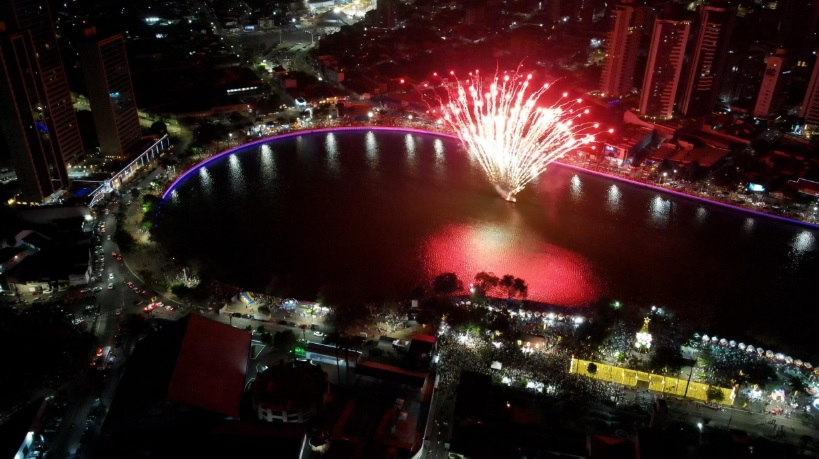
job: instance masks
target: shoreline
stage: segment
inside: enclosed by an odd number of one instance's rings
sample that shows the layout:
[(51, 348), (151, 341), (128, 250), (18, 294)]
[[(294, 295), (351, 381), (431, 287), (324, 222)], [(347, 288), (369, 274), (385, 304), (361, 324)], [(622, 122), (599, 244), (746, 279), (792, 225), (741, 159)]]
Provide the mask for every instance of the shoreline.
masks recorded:
[[(359, 131), (363, 130), (380, 131), (394, 131), (443, 136), (453, 140), (460, 141), (460, 137), (449, 133), (415, 127), (397, 126), (363, 126), (348, 126), (322, 127), (292, 131), (258, 139), (226, 149), (193, 165), (179, 174), (162, 193), (161, 200), (167, 199), (174, 189), (198, 169), (224, 156), (232, 154), (249, 147), (254, 147), (272, 141), (303, 135), (317, 134), (336, 131)], [(635, 180), (625, 177), (595, 170), (566, 162), (565, 157), (554, 160), (553, 164), (580, 172), (610, 179), (696, 201), (775, 220), (785, 223), (794, 224), (803, 228), (819, 229), (819, 224), (778, 215), (749, 208), (658, 185)]]
[(819, 224), (794, 219), (752, 209), (749, 208), (707, 198), (697, 195), (663, 187), (658, 185), (637, 181), (624, 177), (605, 173), (564, 162), (560, 160), (556, 160), (552, 164), (588, 174), (606, 178), (653, 190), (696, 201), (750, 214), (758, 216), (770, 218), (784, 223), (788, 223), (813, 229), (819, 229)]

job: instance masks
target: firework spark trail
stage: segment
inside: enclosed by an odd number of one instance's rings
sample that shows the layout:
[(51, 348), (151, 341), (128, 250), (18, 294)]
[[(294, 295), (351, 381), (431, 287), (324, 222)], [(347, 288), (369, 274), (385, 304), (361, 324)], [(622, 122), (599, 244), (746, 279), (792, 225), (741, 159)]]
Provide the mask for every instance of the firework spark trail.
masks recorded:
[(484, 170), (490, 183), (508, 200), (514, 200), (514, 196), (545, 170), (550, 163), (564, 155), (578, 144), (587, 144), (595, 139), (589, 132), (599, 126), (591, 123), (579, 123), (575, 121), (589, 111), (575, 108), (578, 101), (566, 100), (565, 92), (556, 104), (548, 107), (540, 107), (539, 102), (549, 88), (548, 84), (536, 89), (530, 88), (531, 75), (524, 77), (517, 74), (500, 78), (496, 76), (488, 88), (484, 88), (477, 73), (467, 88), (458, 83), (448, 90), (449, 103), (442, 105), (443, 116), (442, 121), (461, 138), (469, 154), (475, 158)]

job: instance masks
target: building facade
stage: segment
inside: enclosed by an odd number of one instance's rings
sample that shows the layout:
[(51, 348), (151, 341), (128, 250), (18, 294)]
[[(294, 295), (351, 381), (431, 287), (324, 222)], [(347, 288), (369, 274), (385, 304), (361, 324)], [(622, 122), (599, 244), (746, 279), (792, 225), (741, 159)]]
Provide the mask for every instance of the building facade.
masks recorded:
[(815, 132), (819, 126), (819, 61), (814, 66), (808, 87), (802, 105), (800, 116), (805, 119), (805, 124), (813, 127), (809, 130)]
[(770, 50), (763, 46), (753, 45), (743, 49), (738, 49), (727, 54), (722, 79), (717, 99), (720, 103), (749, 110), (754, 106), (758, 93), (758, 89), (764, 76), (766, 66), (765, 59)]
[(716, 99), (716, 91), (721, 78), (724, 63), (727, 52), (735, 17), (735, 10), (727, 7), (700, 5), (698, 9), (698, 14), (687, 75), (679, 105), (680, 112), (688, 116), (701, 116), (711, 113)]
[(391, 29), (396, 26), (396, 16), (395, 12), (396, 6), (395, 4), (396, 0), (376, 0), (376, 16), (379, 28), (380, 27)]
[(610, 14), (610, 30), (607, 37), (607, 47), (600, 82), (600, 94), (605, 97), (619, 97), (631, 93), (634, 88), (634, 76), (640, 42), (646, 14), (645, 8), (635, 7), (628, 5), (619, 5), (614, 7)]
[(766, 68), (753, 112), (753, 117), (766, 117), (770, 114), (779, 110), (783, 107), (786, 99), (786, 95), (789, 71), (787, 68), (790, 62), (784, 49), (780, 49), (765, 58)]
[(123, 37), (119, 34), (99, 40), (91, 40), (80, 45), (80, 56), (93, 118), (100, 145), (101, 152), (104, 156), (122, 158), (141, 138), (138, 114)]
[(19, 200), (26, 202), (40, 202), (53, 193), (69, 185), (66, 164), (74, 164), (85, 154), (47, 0), (8, 0), (0, 3), (0, 125), (5, 135), (22, 193)]
[(655, 20), (640, 98), (639, 107), (640, 114), (645, 117), (667, 119), (672, 117), (684, 59), (684, 54), (690, 31), (690, 23), (686, 21)]

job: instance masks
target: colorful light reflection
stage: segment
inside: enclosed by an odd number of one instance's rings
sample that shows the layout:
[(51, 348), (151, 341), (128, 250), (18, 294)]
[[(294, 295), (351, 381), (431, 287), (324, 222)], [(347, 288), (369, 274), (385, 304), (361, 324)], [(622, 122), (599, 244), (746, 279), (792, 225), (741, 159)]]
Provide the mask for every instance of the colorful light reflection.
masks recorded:
[(481, 271), (492, 272), (498, 276), (509, 274), (524, 279), (529, 287), (528, 299), (563, 306), (578, 306), (597, 300), (602, 294), (591, 264), (580, 255), (560, 247), (538, 240), (526, 231), (519, 231), (515, 225), (502, 225), (487, 223), (449, 225), (430, 237), (424, 244), (422, 251), (427, 276), (431, 278), (445, 272), (455, 272), (466, 285)]

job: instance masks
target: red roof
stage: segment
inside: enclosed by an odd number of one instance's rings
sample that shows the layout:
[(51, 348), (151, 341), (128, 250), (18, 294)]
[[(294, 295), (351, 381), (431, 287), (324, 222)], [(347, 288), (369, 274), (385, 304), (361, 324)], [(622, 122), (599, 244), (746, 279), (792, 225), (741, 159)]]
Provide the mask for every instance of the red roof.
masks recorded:
[(189, 321), (168, 391), (168, 400), (181, 403), (238, 418), (241, 398), (243, 391), (251, 337), (250, 333), (197, 315), (191, 315)]
[(412, 336), (412, 340), (415, 340), (423, 342), (434, 343), (436, 342), (436, 338), (434, 336), (425, 334), (420, 334)]

